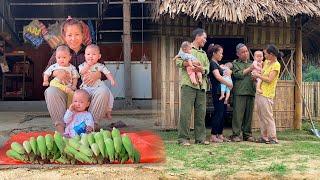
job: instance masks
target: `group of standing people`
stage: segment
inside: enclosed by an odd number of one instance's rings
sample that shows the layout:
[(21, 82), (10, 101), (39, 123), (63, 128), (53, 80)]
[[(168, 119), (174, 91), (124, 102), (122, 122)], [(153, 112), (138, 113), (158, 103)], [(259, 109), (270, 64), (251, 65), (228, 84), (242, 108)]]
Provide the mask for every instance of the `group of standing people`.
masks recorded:
[[(185, 146), (190, 145), (190, 124), (192, 109), (194, 107), (194, 125), (195, 143), (207, 145), (211, 142), (216, 143), (232, 141), (235, 142), (246, 141), (273, 144), (277, 144), (276, 127), (272, 108), (277, 82), (280, 72), (280, 64), (278, 61), (283, 55), (275, 45), (269, 45), (262, 51), (256, 51), (254, 54), (254, 61), (251, 61), (249, 51), (246, 45), (241, 43), (236, 46), (236, 55), (239, 57), (231, 63), (220, 64), (223, 57), (223, 46), (216, 44), (210, 44), (206, 52), (202, 49), (205, 45), (207, 36), (205, 30), (199, 28), (193, 31), (193, 42), (186, 46), (182, 46), (181, 50), (175, 59), (177, 67), (182, 68), (181, 77), (181, 100), (180, 119), (178, 127), (178, 143)], [(209, 86), (208, 79), (211, 81), (211, 89), (214, 112), (211, 121), (211, 134), (210, 141), (207, 141), (206, 134), (205, 120), (206, 110), (206, 92)], [(223, 129), (226, 109), (231, 89), (233, 94), (233, 105), (232, 134), (229, 138), (223, 135)], [(261, 134), (259, 138), (254, 138), (251, 131), (251, 127), (254, 105), (255, 103), (259, 119)], [(201, 77), (201, 81), (197, 81), (197, 77)], [(265, 60), (262, 63), (263, 55)], [(185, 42), (181, 45), (189, 44)]]

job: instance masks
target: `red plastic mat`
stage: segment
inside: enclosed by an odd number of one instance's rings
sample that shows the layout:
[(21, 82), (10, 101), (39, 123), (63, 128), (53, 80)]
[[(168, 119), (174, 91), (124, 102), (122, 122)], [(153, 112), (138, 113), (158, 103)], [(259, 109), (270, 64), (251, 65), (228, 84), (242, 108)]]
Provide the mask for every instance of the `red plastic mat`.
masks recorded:
[[(164, 145), (162, 140), (161, 137), (151, 132), (145, 131), (141, 132), (126, 132), (126, 133), (131, 139), (133, 143), (135, 148), (141, 153), (141, 163), (157, 163), (165, 161)], [(14, 160), (6, 156), (6, 152), (9, 148), (10, 150), (11, 143), (15, 141), (20, 143), (22, 144), (24, 140), (29, 140), (30, 137), (36, 137), (40, 135), (45, 136), (43, 135), (49, 134), (47, 133), (53, 134), (53, 132), (21, 132), (17, 134), (12, 136), (11, 136), (9, 140), (5, 142), (3, 146), (0, 150), (0, 164), (3, 165), (10, 165), (25, 164), (29, 164), (27, 163), (26, 163)]]

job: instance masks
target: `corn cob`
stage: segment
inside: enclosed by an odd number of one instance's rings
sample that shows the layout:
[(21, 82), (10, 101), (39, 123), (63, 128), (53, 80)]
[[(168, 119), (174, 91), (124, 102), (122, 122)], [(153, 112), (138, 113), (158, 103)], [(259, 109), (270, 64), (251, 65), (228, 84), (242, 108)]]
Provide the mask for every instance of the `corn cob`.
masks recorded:
[(46, 146), (49, 152), (50, 151), (51, 151), (53, 147), (53, 140), (54, 142), (52, 135), (51, 134), (47, 134), (45, 137), (45, 140)]
[(52, 158), (50, 160), (51, 163), (55, 161), (62, 156), (61, 155), (60, 153), (55, 153), (57, 154), (54, 154)]
[(122, 147), (122, 142), (121, 137), (117, 137), (117, 136), (113, 138), (115, 152), (118, 154), (120, 154)]
[(123, 134), (125, 135), (122, 135), (122, 142), (124, 147), (128, 153), (129, 157), (132, 158), (133, 158), (133, 145), (131, 140), (127, 134)]
[(92, 163), (91, 159), (89, 157), (82, 153), (81, 152), (77, 152), (75, 155), (75, 158), (81, 162), (84, 163)]
[(110, 131), (106, 130), (100, 129), (100, 131), (102, 135), (104, 140), (107, 138), (112, 138), (111, 133)]
[(94, 134), (94, 137), (95, 141), (99, 148), (100, 152), (104, 158), (105, 156), (105, 146), (102, 135), (100, 132), (96, 132), (98, 133)]
[(55, 142), (53, 142), (53, 147), (51, 153), (55, 155), (55, 154), (60, 153), (58, 148)]
[(61, 153), (62, 152), (63, 152), (65, 146), (65, 142), (62, 136), (59, 132), (55, 131), (54, 138), (54, 140), (57, 146)]
[(61, 158), (56, 159), (56, 162), (64, 164), (70, 164), (70, 161), (64, 156), (59, 157)]
[(87, 135), (87, 139), (90, 146), (94, 143), (95, 143), (93, 135), (93, 133), (91, 133)]
[(88, 147), (89, 147), (88, 136), (87, 134), (82, 134), (81, 137), (80, 143), (83, 145), (87, 146)]
[(133, 151), (133, 159), (134, 163), (139, 163), (140, 161), (141, 156), (139, 151), (135, 149)]
[(68, 144), (72, 147), (77, 150), (79, 150), (80, 144), (77, 140), (78, 139), (71, 138), (70, 140), (69, 138)]
[(11, 158), (16, 160), (20, 160), (21, 161), (26, 162), (27, 159), (26, 158), (24, 155), (20, 154), (14, 150), (13, 149), (9, 149), (11, 150), (6, 151), (6, 155)]
[(115, 153), (114, 144), (112, 139), (110, 138), (108, 138), (104, 141), (105, 145), (105, 146), (107, 150), (110, 162), (113, 162), (114, 161)]
[(23, 147), (20, 143), (14, 142), (12, 142), (11, 145), (11, 149), (15, 151), (20, 154), (25, 154), (25, 151)]
[(89, 157), (93, 156), (93, 154), (92, 150), (88, 147), (84, 145), (81, 145), (79, 149), (79, 151)]
[(32, 151), (31, 147), (30, 142), (26, 140), (26, 141), (23, 142), (23, 146), (25, 150), (27, 153), (28, 154), (30, 154), (31, 150)]
[(119, 137), (120, 137), (120, 132), (117, 128), (113, 127), (111, 134), (112, 134), (112, 138)]
[(129, 158), (128, 154), (125, 154), (121, 159), (120, 163), (122, 164), (128, 161), (129, 159)]
[(122, 146), (121, 151), (119, 155), (120, 159), (126, 154), (127, 154), (127, 152), (124, 146)]
[(91, 146), (91, 149), (96, 157), (99, 156), (100, 152), (98, 145), (95, 143), (94, 142)]
[(37, 144), (41, 157), (42, 160), (45, 160), (46, 158), (46, 144), (45, 139), (44, 137), (40, 135), (40, 136), (37, 137)]
[(70, 156), (74, 157), (74, 156), (78, 151), (76, 149), (69, 145), (66, 145), (64, 151), (64, 152)]
[(33, 152), (35, 155), (38, 155), (38, 151), (36, 139), (34, 137), (30, 137), (29, 141)]

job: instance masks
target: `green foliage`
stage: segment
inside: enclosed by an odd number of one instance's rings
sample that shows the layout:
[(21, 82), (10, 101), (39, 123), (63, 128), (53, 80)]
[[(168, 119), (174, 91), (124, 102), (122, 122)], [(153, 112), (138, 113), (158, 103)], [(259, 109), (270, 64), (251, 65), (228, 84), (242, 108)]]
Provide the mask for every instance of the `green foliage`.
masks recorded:
[(312, 65), (308, 65), (308, 66), (304, 68), (303, 73), (303, 81), (306, 82), (320, 82), (320, 68)]

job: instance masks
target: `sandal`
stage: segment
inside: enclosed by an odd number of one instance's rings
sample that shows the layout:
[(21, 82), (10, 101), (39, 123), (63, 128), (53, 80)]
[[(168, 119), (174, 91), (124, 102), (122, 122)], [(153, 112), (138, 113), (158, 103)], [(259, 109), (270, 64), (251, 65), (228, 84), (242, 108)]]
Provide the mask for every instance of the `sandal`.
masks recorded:
[(268, 142), (270, 141), (265, 139), (261, 137), (255, 140), (257, 141), (254, 142), (259, 143), (264, 143), (268, 144)]
[(224, 142), (231, 142), (231, 140), (226, 137), (222, 135), (218, 135), (218, 139), (220, 139)]
[(242, 140), (246, 141), (251, 142), (256, 142), (257, 141), (254, 137), (250, 136), (247, 137)]
[(183, 146), (190, 146), (191, 145), (189, 141), (185, 140), (182, 141), (177, 143), (180, 145)]
[(211, 139), (210, 140), (211, 142), (216, 143), (222, 143), (223, 141), (223, 140), (219, 138), (215, 135), (212, 135)]
[(277, 140), (271, 139), (265, 143), (268, 144), (279, 144), (279, 142)]
[(195, 141), (195, 144), (205, 145), (209, 145), (211, 143), (208, 141), (204, 140), (202, 141)]

